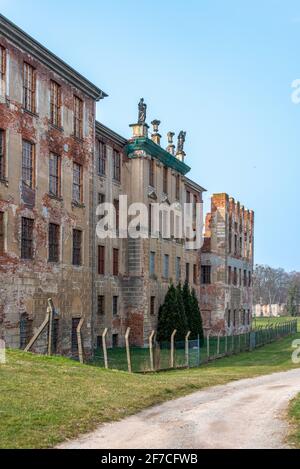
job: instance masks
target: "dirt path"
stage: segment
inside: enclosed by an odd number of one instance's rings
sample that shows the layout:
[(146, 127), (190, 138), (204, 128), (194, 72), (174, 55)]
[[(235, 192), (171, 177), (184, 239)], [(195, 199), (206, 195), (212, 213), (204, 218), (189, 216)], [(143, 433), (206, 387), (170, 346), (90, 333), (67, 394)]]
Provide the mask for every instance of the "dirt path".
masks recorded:
[(288, 430), (288, 424), (284, 421), (285, 412), (289, 402), (300, 390), (300, 368), (298, 369), (251, 379), (242, 380), (200, 391), (186, 397), (177, 399), (151, 408), (117, 423), (105, 424), (92, 433), (70, 442), (63, 444), (59, 448), (110, 448), (114, 449), (141, 448), (149, 449), (170, 448), (200, 449), (205, 448), (286, 448), (285, 437)]

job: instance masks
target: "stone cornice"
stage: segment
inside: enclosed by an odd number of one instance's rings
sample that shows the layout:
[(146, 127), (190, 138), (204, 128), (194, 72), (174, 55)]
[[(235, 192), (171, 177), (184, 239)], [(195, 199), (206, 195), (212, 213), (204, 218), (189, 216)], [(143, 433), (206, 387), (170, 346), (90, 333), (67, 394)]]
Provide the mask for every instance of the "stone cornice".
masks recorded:
[(2, 15), (0, 13), (0, 33), (10, 41), (24, 51), (31, 55), (46, 66), (52, 70), (85, 94), (97, 101), (106, 97), (108, 95), (84, 77), (37, 41), (30, 36), (17, 26)]

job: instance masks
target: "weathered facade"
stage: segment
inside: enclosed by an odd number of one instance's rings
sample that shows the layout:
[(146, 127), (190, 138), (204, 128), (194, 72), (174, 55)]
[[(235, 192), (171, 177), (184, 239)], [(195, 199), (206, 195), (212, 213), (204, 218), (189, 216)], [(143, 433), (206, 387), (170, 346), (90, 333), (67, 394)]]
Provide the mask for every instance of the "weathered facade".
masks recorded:
[[(0, 172), (0, 335), (9, 347), (23, 348), (45, 317), (48, 297), (53, 299), (57, 313), (53, 337), (54, 352), (67, 354), (76, 353), (76, 327), (81, 316), (85, 318), (83, 334), (85, 348), (88, 354), (91, 349), (92, 323), (92, 250), (92, 232), (90, 228), (92, 213), (93, 183), (93, 167), (95, 132), (95, 102), (105, 96), (103, 92), (5, 18), (0, 16), (1, 89), (0, 104), (0, 145), (1, 149)], [(36, 343), (36, 350), (43, 352), (47, 341), (42, 338)]]
[(247, 210), (232, 198), (223, 192), (212, 196), (211, 203), (211, 211), (206, 218), (205, 234), (204, 243), (201, 254), (201, 311), (206, 331), (235, 333), (250, 329), (252, 314), (252, 284), (254, 241), (254, 212)]

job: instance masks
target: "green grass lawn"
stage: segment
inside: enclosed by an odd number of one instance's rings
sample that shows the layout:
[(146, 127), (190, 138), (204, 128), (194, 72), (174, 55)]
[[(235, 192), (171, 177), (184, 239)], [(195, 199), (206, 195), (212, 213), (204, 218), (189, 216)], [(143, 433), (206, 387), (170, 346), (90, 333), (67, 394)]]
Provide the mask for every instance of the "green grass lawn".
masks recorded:
[(297, 336), (289, 337), (256, 350), (250, 353), (243, 353), (219, 360), (198, 368), (145, 375), (131, 374), (122, 371), (104, 370), (94, 366), (83, 365), (61, 357), (43, 357), (16, 351), (8, 351), (8, 363), (0, 366), (0, 448), (43, 448), (52, 447), (68, 438), (74, 437), (81, 433), (94, 429), (98, 424), (122, 418), (154, 404), (188, 394), (201, 388), (240, 379), (289, 369), (298, 367), (291, 362), (291, 343), (294, 338), (300, 338), (299, 332)]

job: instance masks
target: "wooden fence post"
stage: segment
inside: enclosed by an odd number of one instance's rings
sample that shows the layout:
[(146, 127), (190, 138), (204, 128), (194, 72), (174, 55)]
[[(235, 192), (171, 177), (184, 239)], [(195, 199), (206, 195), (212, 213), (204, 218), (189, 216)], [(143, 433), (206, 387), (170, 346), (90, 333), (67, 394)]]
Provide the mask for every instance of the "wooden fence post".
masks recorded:
[(102, 336), (102, 344), (104, 359), (104, 364), (106, 369), (108, 369), (108, 359), (107, 350), (106, 337), (108, 332), (108, 328), (105, 328), (103, 333)]
[(126, 351), (127, 355), (128, 371), (130, 373), (132, 373), (131, 360), (130, 351), (130, 347), (129, 340), (130, 332), (131, 328), (129, 327), (128, 327), (125, 335)]
[(170, 367), (173, 368), (174, 368), (174, 344), (175, 336), (177, 332), (177, 330), (175, 329), (172, 334), (171, 337), (171, 343), (170, 360)]
[(151, 371), (154, 371), (154, 365), (153, 348), (153, 339), (155, 334), (155, 330), (153, 330), (150, 335), (149, 338), (149, 344), (150, 362), (150, 367)]
[(186, 366), (189, 367), (189, 338), (191, 334), (191, 331), (189, 331), (186, 336), (185, 339), (185, 354)]
[(82, 339), (81, 334), (81, 330), (84, 322), (84, 318), (82, 317), (80, 320), (79, 324), (78, 324), (76, 332), (77, 332), (78, 351), (79, 355), (79, 360), (82, 365), (84, 363), (83, 350)]
[(49, 318), (48, 335), (48, 355), (51, 356), (52, 354), (52, 342), (53, 328), (54, 308), (53, 302), (51, 298), (49, 298), (48, 301), (47, 313), (49, 314)]

